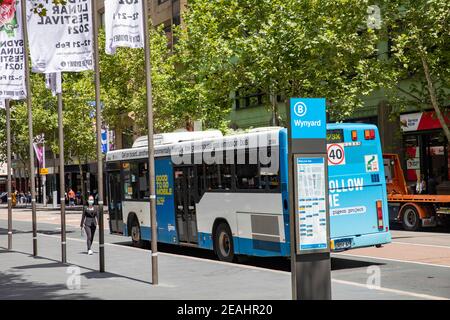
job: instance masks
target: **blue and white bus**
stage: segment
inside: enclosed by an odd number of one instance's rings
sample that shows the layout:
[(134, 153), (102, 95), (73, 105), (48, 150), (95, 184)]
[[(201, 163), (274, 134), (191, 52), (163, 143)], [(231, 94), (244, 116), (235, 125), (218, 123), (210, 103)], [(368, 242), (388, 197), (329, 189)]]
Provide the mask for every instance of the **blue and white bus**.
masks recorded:
[[(290, 236), (289, 219), (287, 130), (278, 126), (251, 130), (245, 133), (222, 136), (221, 131), (180, 132), (155, 135), (155, 170), (157, 201), (157, 236), (159, 242), (196, 247), (213, 250), (221, 261), (232, 261), (235, 255), (267, 256), (290, 256)], [(360, 247), (377, 246), (390, 242), (386, 188), (382, 154), (377, 126), (364, 124), (327, 124), (331, 250), (337, 251)], [(143, 241), (151, 239), (148, 176), (148, 158), (147, 137), (141, 137), (136, 140), (132, 148), (108, 152), (106, 162), (110, 232), (130, 236), (134, 245), (141, 246)]]

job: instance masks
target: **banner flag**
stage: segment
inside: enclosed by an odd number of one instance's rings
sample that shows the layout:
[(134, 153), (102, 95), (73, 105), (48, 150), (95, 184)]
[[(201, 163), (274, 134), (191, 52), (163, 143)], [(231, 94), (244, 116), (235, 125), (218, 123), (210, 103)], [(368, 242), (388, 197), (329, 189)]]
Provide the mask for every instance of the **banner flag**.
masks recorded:
[(21, 8), (20, 1), (12, 0), (4, 0), (0, 5), (0, 99), (6, 99), (20, 100), (26, 98), (24, 61), (24, 46), (22, 26)]
[[(67, 72), (79, 72), (87, 70), (93, 70), (92, 25), (92, 15), (91, 0), (68, 0), (65, 5), (60, 4), (54, 5), (52, 1), (41, 1), (43, 6), (42, 10), (46, 10), (46, 16), (41, 16), (30, 10), (27, 14), (30, 52), (33, 72), (42, 73)], [(28, 8), (32, 8), (36, 0), (27, 0)]]
[(62, 93), (61, 73), (59, 72), (55, 72), (57, 73), (47, 73), (45, 74), (46, 86), (47, 89), (51, 90), (53, 96), (55, 96), (58, 94)]
[(37, 158), (40, 166), (42, 166), (43, 160), (43, 144), (33, 143), (33, 145), (36, 155)]
[(105, 50), (107, 54), (115, 54), (116, 48), (119, 47), (140, 48), (144, 48), (144, 30), (142, 20), (142, 4), (141, 0), (126, 1), (110, 0), (105, 0)]

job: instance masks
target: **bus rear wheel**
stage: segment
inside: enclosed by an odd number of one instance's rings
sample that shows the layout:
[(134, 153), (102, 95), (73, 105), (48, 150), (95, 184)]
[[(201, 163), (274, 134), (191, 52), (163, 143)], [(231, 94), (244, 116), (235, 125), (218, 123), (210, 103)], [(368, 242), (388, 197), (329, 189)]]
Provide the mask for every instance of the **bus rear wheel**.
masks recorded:
[(142, 248), (143, 246), (143, 241), (142, 239), (140, 226), (138, 221), (137, 218), (132, 219), (131, 232), (132, 243), (133, 247)]
[(410, 205), (406, 205), (402, 210), (403, 211), (402, 218), (402, 223), (404, 230), (411, 231), (416, 231), (419, 229), (420, 225), (420, 216), (417, 210), (414, 206)]
[(229, 262), (233, 262), (234, 258), (235, 258), (234, 253), (234, 247), (232, 235), (231, 231), (227, 223), (221, 222), (217, 227), (214, 236), (214, 250), (217, 256), (220, 261)]

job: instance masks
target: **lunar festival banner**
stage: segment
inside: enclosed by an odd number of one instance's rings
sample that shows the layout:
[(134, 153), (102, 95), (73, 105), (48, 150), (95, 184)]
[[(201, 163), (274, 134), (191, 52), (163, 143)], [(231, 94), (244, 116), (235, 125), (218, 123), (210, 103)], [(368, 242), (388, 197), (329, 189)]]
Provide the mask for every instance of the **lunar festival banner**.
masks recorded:
[(24, 46), (22, 26), (20, 1), (12, 0), (3, 0), (0, 6), (0, 99), (7, 99), (20, 100), (26, 98), (24, 66)]
[(105, 42), (106, 40), (105, 50), (107, 54), (114, 54), (117, 47), (143, 48), (144, 44), (144, 30), (142, 20), (142, 0), (105, 0)]
[[(65, 5), (55, 5), (50, 1), (42, 1), (46, 14), (42, 16), (31, 11), (27, 13), (30, 52), (32, 64), (32, 71), (40, 73), (69, 72), (79, 72), (93, 69), (92, 28), (91, 0), (67, 0)], [(28, 7), (32, 7), (34, 0), (28, 0)]]

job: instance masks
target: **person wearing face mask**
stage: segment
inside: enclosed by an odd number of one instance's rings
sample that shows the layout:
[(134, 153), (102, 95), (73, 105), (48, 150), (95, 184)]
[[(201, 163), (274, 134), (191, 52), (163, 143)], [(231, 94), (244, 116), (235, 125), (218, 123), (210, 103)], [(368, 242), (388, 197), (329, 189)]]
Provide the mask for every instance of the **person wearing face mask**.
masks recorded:
[(93, 252), (91, 249), (92, 244), (97, 225), (98, 213), (98, 209), (94, 205), (94, 198), (91, 194), (88, 199), (88, 206), (84, 207), (80, 227), (84, 228), (87, 240), (87, 244), (88, 254), (92, 256)]

